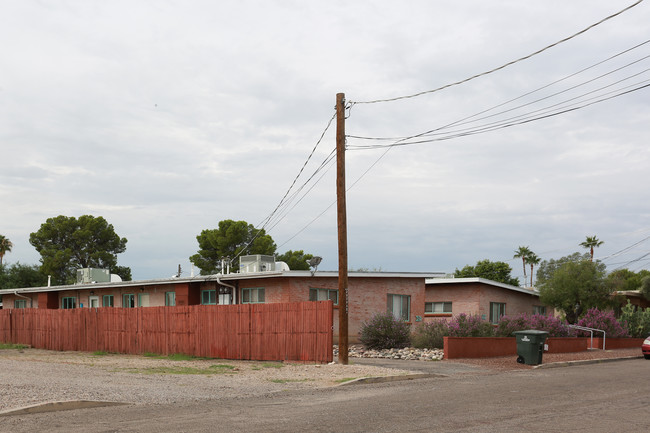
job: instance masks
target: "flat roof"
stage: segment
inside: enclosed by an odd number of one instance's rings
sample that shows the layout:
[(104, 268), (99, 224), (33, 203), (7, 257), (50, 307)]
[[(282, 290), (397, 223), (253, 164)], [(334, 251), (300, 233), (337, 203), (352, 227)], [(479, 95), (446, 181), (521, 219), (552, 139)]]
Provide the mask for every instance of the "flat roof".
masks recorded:
[[(128, 287), (162, 285), (197, 282), (219, 281), (223, 282), (253, 279), (276, 278), (311, 277), (332, 278), (338, 278), (338, 271), (317, 271), (313, 273), (309, 271), (266, 271), (253, 273), (242, 273), (202, 275), (191, 277), (185, 277), (115, 282), (104, 282), (81, 284), (64, 285), (33, 287), (0, 290), (0, 295), (8, 295), (16, 293), (30, 293), (75, 290), (100, 289), (122, 287)], [(445, 273), (439, 272), (348, 272), (348, 278), (418, 278), (426, 280), (439, 275), (445, 275)]]
[(434, 278), (425, 280), (425, 285), (436, 284), (450, 284), (473, 283), (480, 283), (497, 287), (530, 295), (539, 296), (539, 290), (532, 288), (532, 289), (515, 286), (479, 277), (467, 277), (463, 278)]

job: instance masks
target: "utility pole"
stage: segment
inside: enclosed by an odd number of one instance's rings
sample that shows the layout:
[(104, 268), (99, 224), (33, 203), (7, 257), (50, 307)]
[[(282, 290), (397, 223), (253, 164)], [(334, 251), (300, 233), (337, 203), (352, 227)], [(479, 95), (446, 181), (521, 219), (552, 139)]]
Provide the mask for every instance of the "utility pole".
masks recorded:
[(339, 278), (338, 282), (339, 302), (339, 353), (338, 358), (340, 364), (348, 365), (348, 268), (347, 235), (346, 196), (345, 169), (345, 93), (338, 93), (336, 96), (336, 110), (337, 128), (336, 132), (337, 164), (337, 211), (338, 233), (339, 267)]

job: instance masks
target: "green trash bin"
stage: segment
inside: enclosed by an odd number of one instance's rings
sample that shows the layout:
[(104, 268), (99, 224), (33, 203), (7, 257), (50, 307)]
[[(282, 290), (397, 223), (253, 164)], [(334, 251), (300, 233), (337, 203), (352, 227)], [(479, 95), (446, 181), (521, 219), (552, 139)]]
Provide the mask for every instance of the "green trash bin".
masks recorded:
[(517, 363), (524, 363), (528, 365), (534, 365), (541, 364), (545, 341), (549, 332), (536, 330), (525, 330), (523, 331), (517, 331), (513, 333), (516, 337), (517, 351), (518, 358), (517, 359)]

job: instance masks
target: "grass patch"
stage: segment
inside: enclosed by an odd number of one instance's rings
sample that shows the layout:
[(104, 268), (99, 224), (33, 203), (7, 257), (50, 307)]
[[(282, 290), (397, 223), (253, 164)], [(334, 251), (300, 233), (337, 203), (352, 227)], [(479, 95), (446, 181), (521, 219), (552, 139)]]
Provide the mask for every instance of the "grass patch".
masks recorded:
[(355, 377), (346, 377), (348, 378), (343, 378), (335, 380), (334, 382), (338, 383), (342, 383), (351, 381), (359, 378)]
[(314, 381), (314, 379), (304, 378), (306, 379), (270, 379), (270, 382), (275, 383), (282, 384), (303, 382)]
[(261, 365), (263, 369), (264, 368), (277, 368), (275, 369), (283, 368), (284, 366), (284, 364), (279, 362), (266, 362)]
[(9, 349), (19, 349), (17, 350), (25, 349), (31, 347), (28, 345), (23, 344), (5, 343), (0, 343), (0, 350)]
[(129, 373), (140, 374), (163, 374), (186, 375), (204, 375), (227, 374), (235, 374), (234, 366), (226, 364), (217, 364), (209, 366), (208, 368), (187, 367), (181, 366), (163, 366), (157, 367), (135, 368), (121, 369)]
[(146, 352), (141, 355), (148, 358), (161, 359), (166, 359), (174, 361), (179, 361), (202, 360), (208, 360), (212, 358), (200, 357), (179, 353), (172, 354), (168, 355), (157, 354), (157, 353)]
[(96, 357), (103, 356), (107, 356), (108, 354), (108, 352), (99, 350), (101, 351), (96, 351), (91, 354), (94, 356), (98, 356)]

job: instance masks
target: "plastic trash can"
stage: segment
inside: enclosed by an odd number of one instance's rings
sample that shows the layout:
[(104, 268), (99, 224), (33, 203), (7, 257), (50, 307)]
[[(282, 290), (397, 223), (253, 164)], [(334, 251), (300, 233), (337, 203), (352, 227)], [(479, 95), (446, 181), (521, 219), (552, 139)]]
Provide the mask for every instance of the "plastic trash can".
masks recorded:
[(545, 341), (549, 332), (536, 330), (525, 330), (523, 331), (517, 331), (513, 333), (516, 336), (517, 352), (518, 357), (516, 362), (523, 363), (527, 365), (534, 365), (541, 364)]

